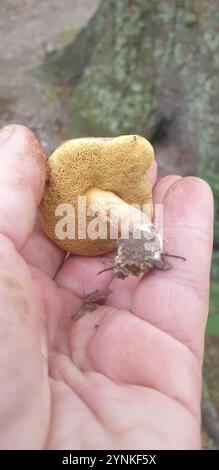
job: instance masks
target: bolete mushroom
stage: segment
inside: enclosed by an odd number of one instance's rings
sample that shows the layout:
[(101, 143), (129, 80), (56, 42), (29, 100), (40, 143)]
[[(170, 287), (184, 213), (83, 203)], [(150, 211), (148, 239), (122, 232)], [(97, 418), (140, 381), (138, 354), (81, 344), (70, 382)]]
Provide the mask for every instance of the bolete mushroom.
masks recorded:
[[(164, 263), (162, 256), (162, 240), (147, 216), (141, 212), (143, 205), (147, 205), (148, 211), (147, 215), (151, 218), (152, 212), (152, 189), (151, 184), (146, 174), (154, 159), (154, 152), (150, 143), (143, 137), (136, 135), (129, 135), (109, 139), (95, 138), (83, 138), (66, 141), (51, 155), (47, 162), (47, 176), (44, 194), (40, 208), (43, 227), (49, 238), (60, 247), (68, 252), (81, 255), (92, 256), (105, 254), (118, 247), (115, 270), (118, 277), (124, 278), (130, 273), (136, 275), (154, 266), (163, 267)], [(74, 208), (75, 220), (75, 237), (57, 237), (57, 222), (61, 219), (57, 215), (57, 207), (64, 207), (59, 205), (70, 204)], [(85, 231), (82, 237), (78, 230), (84, 223), (87, 228), (97, 215), (107, 222), (107, 233), (105, 238), (91, 239)], [(122, 223), (131, 220), (127, 227), (127, 236), (121, 238), (121, 232), (117, 239), (110, 238), (109, 225), (113, 219), (119, 220), (121, 229)], [(85, 216), (80, 214), (78, 208), (78, 196), (86, 196), (86, 208), (92, 206), (94, 210)], [(140, 234), (144, 235), (143, 240), (133, 238), (133, 230), (138, 227)], [(139, 208), (132, 207), (137, 204)]]

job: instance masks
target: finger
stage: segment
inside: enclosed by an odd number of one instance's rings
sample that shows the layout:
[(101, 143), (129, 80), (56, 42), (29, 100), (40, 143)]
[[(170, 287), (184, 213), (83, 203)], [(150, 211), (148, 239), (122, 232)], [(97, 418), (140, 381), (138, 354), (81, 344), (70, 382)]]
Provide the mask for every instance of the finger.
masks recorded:
[(192, 177), (187, 177), (177, 181), (170, 186), (164, 197), (164, 237), (167, 242), (167, 252), (186, 257), (185, 262), (173, 258), (171, 262), (172, 268), (168, 271), (161, 271), (155, 270), (151, 276), (144, 276), (137, 287), (131, 310), (139, 316), (147, 320), (181, 341), (201, 360), (203, 354), (204, 332), (208, 310), (209, 286), (213, 231), (213, 202), (212, 193), (208, 185), (200, 179)]
[(41, 200), (44, 185), (45, 175), (45, 166), (44, 153), (41, 145), (37, 139), (31, 131), (21, 126), (14, 125), (4, 128), (1, 132), (3, 142), (0, 149), (0, 232), (13, 241), (18, 249), (22, 247), (31, 233), (33, 229), (36, 213), (36, 208)]
[[(88, 294), (97, 290), (106, 290), (110, 284), (114, 276), (113, 271), (106, 272), (100, 275), (97, 274), (104, 268), (104, 266), (101, 261), (102, 257), (89, 258), (82, 256), (70, 256), (64, 263), (54, 279), (59, 287), (63, 287), (70, 290), (74, 295), (82, 299)], [(115, 253), (112, 253), (111, 256), (115, 255)]]
[(44, 168), (43, 151), (38, 141), (32, 132), (20, 126), (14, 126), (4, 129), (0, 137), (6, 136), (0, 148), (0, 293), (1, 297), (0, 320), (0, 398), (1, 404), (0, 427), (0, 440), (2, 448), (33, 448), (42, 446), (47, 432), (48, 415), (42, 406), (48, 391), (42, 386), (43, 362), (40, 353), (40, 342), (38, 332), (38, 320), (33, 299), (33, 293), (32, 280), (26, 264), (15, 248), (22, 246), (32, 230), (37, 204), (39, 203), (43, 188), (44, 178)]
[(171, 186), (177, 181), (181, 179), (181, 177), (177, 175), (169, 175), (160, 179), (154, 188), (153, 193), (153, 200), (155, 204), (160, 204), (162, 203), (166, 193)]
[(39, 269), (46, 274), (51, 278), (53, 278), (62, 264), (66, 255), (66, 252), (62, 250), (53, 243), (46, 235), (43, 230), (39, 215), (38, 213), (37, 215), (34, 228), (32, 233), (26, 242), (24, 246), (21, 251), (22, 255), (29, 265)]
[[(128, 276), (125, 280), (121, 280), (114, 278), (109, 286), (113, 293), (107, 297), (106, 304), (114, 307), (121, 308), (132, 309), (133, 300), (137, 286), (139, 283), (139, 278)], [(159, 211), (159, 207), (156, 207), (157, 204), (161, 204), (165, 194), (171, 185), (175, 182), (181, 178), (181, 177), (175, 175), (171, 175), (161, 179), (154, 188), (153, 193), (153, 200), (155, 204), (155, 209), (155, 213)]]
[(48, 392), (43, 379), (46, 369), (46, 364), (41, 354), (41, 346), (38, 334), (38, 319), (35, 307), (32, 281), (26, 265), (15, 249), (14, 244), (0, 234), (1, 245), (0, 254), (0, 295), (1, 299), (0, 316), (0, 400), (1, 404), (0, 423), (0, 447), (4, 449), (9, 448), (41, 448), (44, 444), (48, 427), (49, 416), (45, 409), (45, 401), (48, 401)]
[[(96, 290), (106, 290), (114, 278), (114, 275), (112, 271), (106, 272), (100, 275), (97, 274), (104, 268), (104, 266), (101, 261), (107, 256), (112, 257), (116, 254), (112, 252), (107, 255), (96, 257), (88, 258), (81, 256), (70, 256), (61, 267), (55, 278), (56, 281), (59, 286), (69, 289), (78, 297), (82, 298), (87, 295), (87, 294)], [(154, 161), (146, 176), (150, 179), (152, 186), (155, 184), (157, 176), (157, 163)]]

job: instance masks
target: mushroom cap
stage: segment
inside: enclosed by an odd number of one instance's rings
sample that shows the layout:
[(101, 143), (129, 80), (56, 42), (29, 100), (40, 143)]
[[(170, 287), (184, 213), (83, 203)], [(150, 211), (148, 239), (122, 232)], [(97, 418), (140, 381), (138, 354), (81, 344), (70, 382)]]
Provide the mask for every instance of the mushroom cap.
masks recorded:
[[(116, 247), (116, 240), (109, 239), (79, 239), (77, 235), (78, 196), (84, 196), (89, 188), (96, 188), (113, 192), (127, 203), (140, 205), (147, 204), (152, 204), (152, 190), (150, 181), (146, 177), (146, 173), (151, 165), (154, 158), (154, 152), (150, 143), (143, 137), (136, 135), (127, 135), (109, 139), (97, 138), (82, 138), (65, 141), (49, 158), (47, 162), (47, 174), (45, 188), (40, 210), (43, 227), (48, 237), (61, 248), (69, 252), (80, 255), (93, 256), (108, 253)], [(61, 204), (71, 204), (75, 209), (76, 233), (75, 238), (61, 240), (57, 238), (55, 231), (56, 224), (63, 217), (55, 215), (56, 207)], [(92, 220), (92, 216), (87, 216), (87, 224)]]

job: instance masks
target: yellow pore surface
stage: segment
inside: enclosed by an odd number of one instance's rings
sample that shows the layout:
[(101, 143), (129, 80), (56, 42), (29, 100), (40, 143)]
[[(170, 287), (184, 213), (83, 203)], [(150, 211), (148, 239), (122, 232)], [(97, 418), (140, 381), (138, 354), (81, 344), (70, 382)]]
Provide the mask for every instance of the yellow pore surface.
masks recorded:
[[(93, 256), (110, 252), (116, 245), (116, 240), (104, 239), (93, 240), (89, 238), (79, 239), (77, 233), (78, 207), (78, 196), (85, 196), (88, 189), (95, 188), (112, 192), (129, 204), (137, 204), (141, 206), (145, 204), (152, 204), (152, 190), (150, 181), (146, 177), (146, 173), (151, 165), (154, 158), (154, 152), (152, 146), (145, 138), (135, 135), (128, 135), (110, 139), (94, 138), (83, 138), (66, 141), (51, 155), (47, 162), (47, 175), (45, 189), (40, 208), (42, 223), (47, 236), (60, 247), (69, 252), (81, 255)], [(56, 207), (61, 204), (71, 204), (74, 208), (75, 214), (76, 234), (75, 238), (60, 240), (56, 237), (55, 230), (56, 225), (60, 218), (55, 215)], [(87, 216), (87, 225), (92, 220), (92, 216)]]

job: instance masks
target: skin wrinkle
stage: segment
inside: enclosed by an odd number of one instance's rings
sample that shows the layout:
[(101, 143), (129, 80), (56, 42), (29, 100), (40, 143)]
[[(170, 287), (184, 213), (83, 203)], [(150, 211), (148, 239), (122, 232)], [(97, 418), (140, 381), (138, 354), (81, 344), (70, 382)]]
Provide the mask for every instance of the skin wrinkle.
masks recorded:
[(179, 223), (177, 220), (177, 223), (167, 223), (169, 224), (165, 226), (165, 230), (176, 228), (178, 230), (179, 227), (189, 229), (189, 230), (191, 229), (198, 232), (203, 233), (206, 235), (207, 242), (210, 238), (211, 241), (211, 233), (207, 231), (201, 227), (197, 227), (197, 226), (191, 223), (186, 223), (188, 224), (183, 223)]
[[(118, 431), (114, 431), (114, 436), (115, 434), (114, 440), (117, 441), (121, 434), (131, 434), (135, 435), (135, 432), (137, 435), (142, 427), (142, 436), (145, 428), (145, 423), (143, 423), (140, 427), (140, 425), (130, 428), (131, 427)], [(160, 430), (155, 432), (156, 427), (151, 424), (152, 423), (147, 423), (148, 429), (149, 432), (147, 433), (151, 436), (156, 435), (156, 439), (158, 443), (160, 442), (164, 443), (166, 441), (165, 437), (165, 433)], [(167, 444), (163, 447), (170, 450), (172, 450), (170, 448)], [(125, 435), (123, 438), (124, 439)], [(145, 438), (146, 440), (146, 435)], [(137, 434), (136, 432), (137, 430)]]
[(9, 252), (14, 254), (16, 251), (16, 246), (14, 240), (12, 239), (8, 236), (1, 232), (0, 233), (0, 246), (5, 245), (6, 247), (7, 252), (3, 251), (4, 252), (0, 252), (0, 254), (4, 259), (8, 259), (8, 254)]
[[(95, 337), (95, 336), (100, 335), (101, 323), (99, 328), (94, 330), (93, 334), (90, 338), (87, 344), (86, 349), (87, 353), (86, 354), (91, 362), (90, 363), (90, 367), (94, 369), (94, 370), (98, 370), (98, 363), (95, 356), (91, 351)], [(169, 337), (173, 344), (180, 345), (182, 349), (185, 349), (192, 357), (192, 362), (197, 365), (196, 369), (200, 369), (200, 364), (198, 360), (192, 353), (190, 349), (184, 344), (180, 342), (167, 333), (163, 331), (162, 334)], [(195, 418), (196, 412), (191, 408), (189, 403), (185, 402), (174, 395), (170, 395), (166, 390), (165, 394), (170, 398), (174, 399), (175, 401), (180, 403), (184, 408), (188, 408), (191, 413)], [(105, 315), (101, 322), (104, 328), (104, 322), (107, 316), (113, 316), (111, 312)], [(146, 324), (147, 322), (140, 318), (136, 317), (135, 323), (139, 323), (139, 320)], [(147, 385), (148, 387), (158, 391), (158, 392), (163, 393), (163, 392), (155, 387), (154, 384), (152, 388), (148, 383)], [(121, 379), (121, 383), (130, 384), (128, 380)], [(127, 332), (131, 328), (127, 325)], [(158, 330), (157, 326), (153, 326), (154, 329)], [(199, 382), (202, 380), (200, 375)], [(108, 378), (113, 379), (109, 375)], [(143, 384), (139, 384), (135, 384), (140, 386)], [(152, 325), (149, 322), (148, 325)], [(116, 380), (115, 378), (114, 376), (114, 380)], [(124, 330), (123, 333), (124, 335)]]
[[(90, 445), (88, 449), (86, 448), (86, 444), (84, 441), (84, 435), (86, 431), (85, 427), (87, 419), (87, 416), (85, 416), (85, 419), (78, 423), (77, 427), (75, 427), (70, 431), (64, 434), (63, 434), (62, 438), (57, 440), (58, 441), (53, 442), (52, 449), (65, 449), (66, 447), (66, 442), (70, 440), (71, 443), (72, 441), (72, 437), (74, 443), (72, 448), (72, 445), (70, 446), (72, 450), (90, 450)], [(106, 435), (106, 432), (104, 428), (100, 425), (99, 421), (95, 424), (100, 427), (101, 426), (100, 430), (98, 430), (102, 438), (105, 433)], [(50, 450), (51, 448), (48, 440), (47, 444), (45, 446), (45, 450)], [(110, 437), (107, 436), (108, 442)], [(94, 450), (93, 446), (92, 445), (92, 450)]]
[[(90, 407), (90, 403), (86, 401), (84, 396), (83, 395), (83, 400), (78, 389), (78, 385), (75, 384), (74, 383), (74, 387), (68, 379), (69, 375), (69, 372), (67, 371), (68, 367), (68, 363), (67, 365), (61, 367), (51, 374), (51, 379), (57, 382), (56, 383), (60, 382), (63, 386), (64, 381), (65, 387), (66, 385), (66, 389), (63, 393), (62, 391), (61, 399), (68, 397), (69, 393), (69, 389), (71, 393), (76, 395), (79, 400), (81, 405), (84, 407), (86, 407), (86, 411), (92, 415), (98, 425), (101, 429), (101, 433), (105, 434), (106, 432), (99, 420), (98, 414), (93, 410), (93, 407)], [(52, 407), (53, 405), (56, 400), (60, 402), (60, 394), (57, 399), (52, 396)], [(55, 376), (57, 372), (60, 377), (56, 380)], [(73, 379), (72, 377), (75, 375), (71, 373), (71, 382)], [(86, 380), (83, 374), (80, 375), (82, 376), (84, 381)], [(49, 443), (49, 438), (47, 442), (47, 447)], [(90, 384), (88, 383), (87, 387), (89, 388)], [(63, 382), (60, 381), (61, 377), (63, 381)], [(75, 371), (75, 366), (74, 368), (74, 373)], [(78, 376), (78, 370), (77, 372), (76, 370), (77, 374)], [(76, 389), (75, 390), (75, 385), (76, 385)], [(63, 437), (62, 441), (65, 438)], [(60, 354), (59, 357), (60, 359)]]
[[(6, 239), (10, 241), (10, 242), (14, 245), (15, 251), (17, 247), (16, 246), (17, 241), (16, 239), (16, 235), (12, 234), (7, 231), (4, 230), (6, 229), (1, 228), (0, 238), (1, 237), (3, 236)], [(30, 220), (34, 221), (34, 211), (32, 210), (31, 211), (32, 215), (31, 217), (30, 210), (28, 214)], [(30, 236), (31, 233), (33, 228), (31, 225), (29, 228), (29, 234), (28, 232), (27, 236)], [(18, 247), (20, 248), (21, 250), (25, 242), (23, 242), (21, 246)]]
[[(149, 314), (149, 321), (151, 325), (155, 326), (177, 340), (181, 342), (188, 348), (202, 365), (203, 359), (203, 353), (199, 354), (201, 353), (195, 348), (191, 346), (194, 341), (194, 337), (191, 333), (191, 328), (188, 333), (190, 338), (186, 338), (186, 336), (181, 337), (181, 324), (179, 328), (165, 328), (165, 324), (164, 319), (158, 321), (156, 317), (153, 322), (153, 316)], [(174, 312), (174, 308), (173, 301), (175, 305), (175, 299), (168, 301), (168, 311)], [(165, 289), (165, 295), (169, 294), (167, 299), (170, 299), (174, 289)], [(162, 310), (162, 295), (161, 293), (160, 302), (160, 307)], [(141, 314), (140, 318), (145, 319), (145, 315)], [(175, 283), (178, 285), (180, 285), (184, 288), (184, 284)], [(132, 305), (132, 310), (135, 315), (135, 309)], [(202, 304), (203, 302), (198, 296), (198, 300)], [(191, 289), (191, 294), (194, 294)], [(179, 335), (176, 333), (179, 332)], [(193, 325), (193, 329), (195, 328)], [(159, 273), (158, 276), (159, 278)]]
[[(95, 334), (100, 333), (99, 329), (104, 321), (104, 318), (108, 315), (107, 311), (106, 314), (102, 317), (101, 318), (100, 322), (98, 325), (98, 329), (94, 329), (92, 336), (91, 336), (86, 348), (86, 357), (89, 358), (89, 348), (90, 342), (95, 341)], [(191, 339), (190, 341), (185, 338), (185, 344), (183, 344), (188, 351), (191, 352), (194, 357), (201, 363), (202, 363), (202, 356), (198, 355), (195, 349), (191, 347)], [(158, 325), (157, 321), (153, 323), (154, 322), (150, 319), (149, 325), (150, 324), (158, 329), (159, 325), (161, 330), (162, 329), (164, 333), (166, 333), (171, 338), (175, 339), (174, 335), (172, 333), (177, 330), (172, 329), (168, 330), (163, 330), (163, 326), (161, 321)], [(73, 351), (72, 352), (72, 361), (74, 361), (75, 350)], [(133, 309), (131, 309), (130, 311), (135, 317), (135, 313)], [(145, 321), (143, 315), (142, 317), (138, 317), (141, 319)], [(115, 315), (117, 310), (115, 307)], [(90, 368), (91, 366), (93, 364), (90, 364)], [(178, 339), (175, 340), (178, 342)], [(112, 306), (111, 309), (112, 311)]]
[[(180, 332), (182, 330), (179, 328), (165, 329), (165, 324), (163, 318), (162, 320), (158, 322), (156, 318), (154, 322), (153, 321), (153, 317), (154, 316), (150, 315), (150, 324), (159, 328), (166, 333), (172, 337), (176, 337), (177, 341), (178, 340), (178, 336), (174, 333)], [(183, 344), (184, 342), (187, 348), (192, 352), (198, 360), (202, 363), (203, 355), (197, 354), (197, 351), (190, 345), (193, 341), (193, 336), (190, 336), (190, 339), (186, 339), (186, 337), (183, 338)], [(169, 293), (168, 297), (169, 301), (166, 303), (168, 303), (168, 307), (167, 307), (169, 311), (174, 312), (174, 308), (171, 304), (173, 303), (171, 295), (172, 293), (172, 289), (170, 288), (165, 290), (166, 296), (168, 292)], [(168, 284), (176, 283), (176, 285), (179, 285), (188, 290), (188, 286), (182, 282), (178, 282), (178, 280), (174, 278), (171, 277), (170, 282), (169, 279), (165, 279), (165, 281), (170, 283)], [(197, 297), (198, 301), (202, 303), (207, 298), (203, 298), (197, 294)], [(156, 273), (152, 273), (157, 277), (163, 279), (163, 276), (157, 271)], [(131, 310), (135, 315), (135, 309), (133, 306), (134, 302), (134, 298), (133, 300)], [(162, 293), (160, 300), (160, 309), (162, 309)], [(191, 293), (194, 294), (192, 287), (191, 288)], [(144, 315), (143, 314), (140, 318), (144, 319)], [(190, 335), (191, 331), (189, 331)], [(140, 281), (141, 282), (142, 278)]]
[[(45, 358), (48, 364), (49, 356), (49, 350), (48, 343), (50, 343), (49, 327), (49, 323), (48, 318), (49, 317), (48, 312), (50, 311), (48, 303), (48, 295), (47, 291), (48, 287), (49, 286), (41, 281), (39, 276), (40, 272), (38, 268), (33, 267), (31, 270), (32, 279), (39, 283), (39, 287), (40, 295), (38, 295), (38, 299), (39, 297), (41, 301), (40, 304), (40, 309), (39, 307), (40, 314), (38, 318), (41, 324), (41, 327), (43, 331), (43, 342), (41, 342), (41, 352)], [(47, 312), (47, 316), (44, 316), (46, 315), (40, 312)], [(49, 279), (50, 282), (54, 282), (53, 281)], [(46, 345), (45, 342), (45, 338), (46, 340)]]
[[(92, 396), (92, 387), (96, 387), (96, 383), (95, 380), (93, 384), (87, 383), (86, 386), (82, 385), (83, 386), (76, 386), (77, 390), (77, 395), (81, 401), (82, 399), (84, 404), (84, 401), (90, 411), (90, 402), (86, 400), (86, 396)], [(96, 419), (97, 419), (98, 423), (101, 418), (101, 414), (102, 414), (100, 405), (102, 401), (105, 409), (107, 401), (108, 399), (110, 403), (114, 400), (111, 393), (108, 397), (104, 394), (102, 399), (97, 398), (96, 402), (92, 402), (92, 410)], [(200, 421), (197, 421), (197, 417), (186, 407), (176, 399), (170, 396), (169, 398), (173, 404), (174, 402), (177, 406), (180, 405), (181, 409), (194, 419), (194, 423), (200, 425)], [(65, 384), (69, 387), (75, 392), (75, 386), (71, 385), (71, 383), (67, 380), (66, 382), (66, 375), (64, 370), (65, 369), (61, 368), (57, 371), (59, 376), (65, 377)], [(144, 399), (146, 394), (146, 393), (152, 391), (157, 394), (164, 395), (160, 391), (146, 387), (143, 392)], [(122, 432), (126, 432), (129, 431), (128, 427), (125, 431), (124, 426), (121, 429), (116, 431), (109, 427), (108, 430), (109, 433), (113, 431), (113, 433), (117, 435)], [(127, 384), (122, 383), (122, 387), (127, 388)], [(139, 391), (140, 386), (132, 386)], [(113, 385), (113, 383), (110, 378), (106, 379)], [(60, 398), (65, 398), (66, 394)], [(135, 428), (139, 430), (139, 425)], [(117, 397), (117, 405), (119, 401)], [(163, 433), (160, 434), (163, 436)], [(133, 427), (131, 430), (133, 431)]]
[[(168, 436), (168, 438), (165, 434), (165, 430), (161, 431), (159, 428), (158, 433), (156, 427), (157, 426), (153, 426), (152, 422), (148, 422), (148, 420), (145, 421), (147, 422), (142, 424), (142, 426), (135, 426), (137, 427), (132, 428), (129, 430), (127, 430), (127, 434), (130, 430), (133, 435), (133, 431), (137, 430), (139, 431), (141, 427), (142, 427), (142, 431), (146, 431), (145, 430), (145, 423), (147, 425), (147, 434), (151, 437), (149, 438), (154, 437), (155, 440), (156, 438), (157, 445), (151, 450), (157, 450), (159, 447), (159, 450), (172, 450), (179, 449), (185, 450), (181, 443), (180, 434), (180, 433), (176, 434), (175, 431), (172, 436)], [(196, 441), (196, 449), (201, 447), (200, 446), (200, 442), (199, 442), (198, 446)], [(116, 434), (118, 439), (121, 432), (117, 432), (119, 433), (114, 433)], [(176, 443), (176, 442), (180, 442), (179, 443), (176, 448)], [(175, 445), (173, 447), (173, 440)], [(196, 424), (196, 429), (197, 427), (197, 422)], [(123, 438), (124, 439), (125, 435)], [(159, 443), (161, 442), (162, 444)]]
[(176, 183), (180, 180), (182, 179), (182, 177), (175, 175), (168, 175), (170, 176), (166, 176), (159, 180), (153, 189), (153, 201), (154, 201), (158, 204), (160, 204), (164, 202), (164, 199), (167, 193), (167, 190)]
[[(71, 365), (71, 368), (73, 365), (73, 374), (74, 378), (76, 376), (77, 380), (83, 381), (86, 380), (86, 377), (74, 363), (69, 357), (59, 352), (53, 351), (50, 353), (49, 360), (50, 365), (49, 370), (49, 376), (55, 380), (60, 380), (61, 377), (63, 377), (63, 372), (67, 366), (65, 365)], [(57, 367), (55, 366), (58, 361), (58, 365)], [(63, 367), (62, 363), (65, 363)], [(61, 367), (59, 364), (61, 362)]]
[[(95, 262), (95, 269), (89, 270), (90, 265), (87, 265), (87, 269), (85, 268), (84, 276), (80, 278), (80, 283), (78, 286), (77, 279), (77, 271), (78, 257), (72, 257), (72, 254), (68, 259), (63, 265), (63, 270), (66, 271), (66, 282), (65, 284), (67, 289), (73, 293), (76, 297), (82, 301), (86, 295), (90, 293), (95, 290), (93, 283), (89, 283), (87, 280), (87, 273), (91, 279), (95, 279), (104, 284), (98, 287), (101, 290), (105, 290), (109, 287), (111, 283), (114, 278), (113, 274), (109, 272), (102, 275), (98, 277), (97, 274), (101, 268), (101, 263), (96, 261), (89, 258), (87, 259), (87, 263), (91, 263)], [(72, 277), (72, 272), (68, 273), (67, 269), (70, 263), (72, 266), (74, 263), (74, 268), (76, 268), (76, 271)], [(58, 286), (60, 287), (63, 285), (59, 281), (59, 273), (55, 280)], [(80, 258), (82, 263), (86, 261), (84, 257)], [(70, 283), (68, 282), (70, 278)]]
[[(189, 284), (187, 284), (186, 280), (184, 281), (181, 277), (173, 276), (168, 275), (168, 277), (167, 282), (176, 283), (174, 284), (180, 285), (186, 288), (186, 290), (191, 290), (193, 294), (195, 294), (200, 301), (206, 301), (207, 296), (205, 292), (203, 296), (203, 289), (200, 288), (204, 285), (203, 284), (198, 282), (191, 278), (190, 280), (189, 278)], [(158, 278), (160, 278), (159, 277), (163, 279), (163, 275), (158, 272), (157, 272), (153, 274)], [(197, 289), (197, 285), (199, 285), (200, 289)]]
[[(190, 338), (186, 338), (184, 335), (183, 342), (185, 346), (200, 362), (202, 365), (203, 360), (203, 356), (199, 354), (197, 350), (193, 347), (192, 346), (192, 340), (190, 336)], [(165, 332), (166, 333), (172, 337), (178, 337), (178, 334), (180, 334), (181, 329), (174, 328), (170, 329), (170, 327), (168, 330), (164, 330)], [(151, 325), (156, 326), (162, 330), (163, 330), (164, 327), (163, 322), (158, 323), (157, 321), (156, 323), (151, 320), (150, 319), (150, 324), (153, 324)]]
[[(157, 320), (155, 324), (151, 319), (150, 322), (153, 326), (157, 326), (171, 337), (180, 338), (180, 339), (176, 339), (179, 341), (183, 341), (184, 346), (196, 357), (200, 364), (201, 366), (203, 362), (203, 352), (201, 355), (198, 347), (196, 347), (192, 346), (192, 342), (194, 342), (194, 338), (190, 330), (190, 337), (183, 336), (183, 338), (181, 338), (180, 337), (181, 333), (181, 329), (177, 328), (172, 328), (164, 329), (164, 326), (162, 322), (158, 323)], [(196, 332), (193, 327), (193, 330), (196, 334)]]
[[(1, 231), (0, 236), (0, 246), (4, 248), (5, 252), (0, 252), (0, 255), (2, 259), (2, 266), (4, 265), (9, 266), (9, 270), (7, 270), (6, 276), (10, 275), (10, 263), (12, 259), (15, 264), (15, 265), (19, 265), (19, 269), (17, 272), (23, 271), (21, 272), (24, 273), (26, 282), (30, 280), (30, 275), (29, 270), (23, 258), (20, 254), (16, 249), (15, 243), (14, 240), (9, 237), (3, 233)], [(26, 284), (25, 287), (23, 285), (23, 289), (28, 289)], [(14, 275), (14, 269), (12, 272), (12, 278)], [(0, 277), (1, 275), (1, 271), (0, 271)], [(29, 286), (29, 281), (28, 283), (28, 288)]]
[[(64, 383), (75, 393), (82, 403), (85, 404), (89, 411), (91, 411), (97, 422), (101, 427), (103, 432), (106, 432), (106, 430), (102, 428), (101, 422), (100, 423), (101, 415), (100, 406), (101, 400), (103, 404), (104, 402), (104, 408), (105, 406), (107, 397), (105, 395), (100, 400), (99, 398), (95, 401), (91, 403), (89, 399), (87, 401), (87, 397), (93, 396), (92, 389), (97, 385), (94, 383), (90, 383), (86, 379), (82, 382), (86, 382), (86, 386), (84, 383), (80, 386), (75, 384), (71, 384), (67, 377), (69, 374), (65, 374), (65, 369), (61, 367), (58, 371), (58, 375), (64, 379)], [(112, 385), (114, 384), (108, 377), (108, 382)], [(113, 430), (109, 428), (107, 432), (109, 433)], [(111, 401), (111, 395), (107, 398)], [(65, 391), (65, 395), (60, 398), (65, 398), (66, 394)], [(105, 386), (105, 381), (103, 385)], [(83, 376), (84, 378), (84, 373)], [(97, 374), (100, 375), (102, 374)]]
[(28, 239), (25, 244), (22, 250), (21, 249), (21, 254), (25, 257), (27, 261), (30, 266), (38, 268), (41, 273), (42, 271), (54, 280), (58, 271), (60, 270), (64, 262), (66, 254), (63, 251), (53, 244), (50, 241), (46, 236), (42, 228), (42, 227), (38, 211), (37, 212), (36, 219), (34, 227), (33, 232)]
[[(192, 177), (188, 176), (180, 179), (180, 191), (177, 191), (177, 198), (173, 195), (179, 187), (179, 180), (177, 180), (172, 184), (170, 186), (165, 193), (162, 201), (168, 201), (167, 208), (169, 204), (172, 206), (172, 201), (174, 201), (175, 207), (178, 215), (180, 215), (179, 219), (183, 218), (182, 215), (185, 216), (189, 211), (190, 205), (195, 203), (199, 200), (200, 192), (200, 188), (201, 184), (211, 195), (212, 200), (213, 198), (212, 191), (207, 183), (203, 180), (197, 177)], [(188, 191), (185, 192), (184, 187), (188, 185), (188, 181), (191, 181), (193, 184), (193, 191), (190, 192)], [(182, 204), (176, 205), (175, 201), (178, 199), (179, 203), (183, 195), (186, 199), (186, 209)], [(198, 191), (195, 192), (195, 184), (197, 187)], [(172, 214), (175, 216), (175, 213)], [(170, 197), (171, 194), (171, 199)]]

